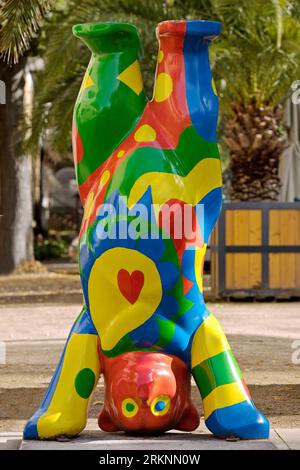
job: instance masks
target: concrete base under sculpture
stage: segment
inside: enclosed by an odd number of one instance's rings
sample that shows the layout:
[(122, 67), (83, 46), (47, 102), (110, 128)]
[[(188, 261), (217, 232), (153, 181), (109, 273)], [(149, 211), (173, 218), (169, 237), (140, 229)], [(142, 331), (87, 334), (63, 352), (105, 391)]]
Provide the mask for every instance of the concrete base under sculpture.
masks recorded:
[(208, 432), (203, 422), (196, 431), (189, 433), (174, 431), (170, 431), (158, 437), (131, 437), (121, 433), (105, 433), (94, 428), (94, 423), (89, 421), (88, 429), (80, 434), (77, 438), (53, 441), (42, 441), (22, 440), (22, 433), (14, 432), (0, 433), (0, 450), (96, 450), (113, 457), (113, 451), (118, 450), (136, 450), (154, 452), (157, 450), (164, 450), (171, 451), (175, 449), (180, 451), (205, 450), (300, 450), (300, 428), (274, 428), (270, 430), (270, 435), (268, 440), (241, 440), (219, 439), (214, 437)]
[(98, 430), (93, 431), (85, 431), (79, 437), (68, 440), (54, 441), (23, 441), (19, 450), (95, 450), (105, 452), (113, 459), (113, 455), (109, 451), (124, 450), (145, 450), (154, 452), (156, 450), (180, 451), (203, 450), (277, 450), (282, 448), (280, 440), (275, 431), (271, 431), (270, 440), (225, 440), (216, 438), (209, 432), (201, 432), (185, 433), (173, 431), (168, 432), (160, 436), (142, 437), (143, 436), (133, 437), (120, 433), (105, 433)]

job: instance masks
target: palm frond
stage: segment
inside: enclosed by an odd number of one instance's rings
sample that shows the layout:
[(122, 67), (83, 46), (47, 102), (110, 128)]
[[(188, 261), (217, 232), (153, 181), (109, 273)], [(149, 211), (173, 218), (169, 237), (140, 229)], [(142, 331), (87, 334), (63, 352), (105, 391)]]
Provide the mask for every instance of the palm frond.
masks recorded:
[(46, 138), (51, 141), (52, 148), (57, 151), (67, 151), (71, 140), (70, 135), (72, 110), (90, 55), (90, 51), (72, 35), (72, 25), (79, 23), (114, 21), (133, 22), (138, 28), (141, 34), (143, 47), (147, 50), (147, 61), (142, 61), (142, 68), (146, 91), (150, 95), (152, 88), (157, 50), (157, 41), (155, 37), (155, 27), (158, 21), (163, 21), (173, 16), (168, 5), (158, 0), (153, 0), (150, 10), (147, 0), (116, 0), (112, 2), (108, 0), (85, 0), (84, 4), (81, 0), (69, 0), (65, 9), (54, 11), (45, 23), (44, 36), (40, 44), (45, 62), (45, 70), (38, 76), (33, 115), (32, 132), (26, 148), (35, 151), (40, 136), (47, 129), (51, 128), (51, 132)]
[(214, 0), (215, 7), (223, 25), (223, 34), (221, 40), (221, 47), (216, 62), (215, 73), (218, 78), (223, 77), (226, 81), (226, 90), (223, 94), (223, 100), (229, 101), (237, 101), (245, 105), (255, 101), (259, 107), (264, 102), (275, 106), (286, 97), (289, 88), (291, 84), (299, 74), (300, 68), (300, 26), (299, 19), (291, 15), (290, 2), (286, 0), (273, 0), (262, 2), (258, 0), (252, 0), (251, 6), (246, 7), (247, 1), (243, 0), (236, 2), (232, 0)]
[(2, 59), (9, 63), (17, 63), (20, 57), (29, 47), (31, 40), (37, 32), (42, 22), (45, 15), (50, 9), (52, 2), (51, 0), (8, 0), (1, 2), (0, 11), (0, 55)]
[(62, 9), (53, 11), (46, 21), (41, 45), (46, 69), (38, 77), (34, 114), (34, 123), (31, 144), (38, 141), (39, 134), (51, 125), (51, 145), (56, 149), (69, 149), (71, 122), (64, 117), (70, 117), (83, 74), (89, 59), (89, 51), (77, 40), (72, 36), (72, 26), (77, 23), (109, 21), (124, 21), (136, 24), (140, 32), (147, 59), (141, 63), (146, 92), (150, 97), (153, 81), (157, 49), (157, 42), (155, 36), (155, 27), (158, 22), (168, 19), (213, 19), (222, 22), (222, 35), (211, 47), (211, 60), (214, 70), (214, 77), (217, 82), (226, 82), (226, 87), (222, 89), (220, 102), (222, 113), (231, 113), (232, 103), (237, 102), (246, 106), (250, 103), (276, 105), (286, 98), (290, 85), (300, 74), (300, 21), (299, 0), (232, 0), (152, 0), (150, 8), (148, 0), (69, 0)]

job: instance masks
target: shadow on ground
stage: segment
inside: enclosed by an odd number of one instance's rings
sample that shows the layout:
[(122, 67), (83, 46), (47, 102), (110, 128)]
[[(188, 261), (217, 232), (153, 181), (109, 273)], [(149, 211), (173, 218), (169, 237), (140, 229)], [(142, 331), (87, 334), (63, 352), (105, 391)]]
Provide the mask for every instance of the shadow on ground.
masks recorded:
[[(270, 420), (273, 426), (289, 427), (300, 426), (300, 392), (299, 379), (300, 367), (291, 363), (291, 339), (260, 336), (228, 335), (231, 346), (246, 377), (252, 397), (256, 405)], [(0, 430), (22, 431), (23, 421), (27, 420), (34, 412), (42, 399), (55, 368), (64, 345), (64, 341), (60, 340), (54, 342), (44, 340), (37, 342), (7, 342), (7, 364), (0, 366)], [(103, 403), (103, 384), (99, 383), (91, 401), (90, 418), (97, 418)], [(202, 404), (197, 388), (193, 385), (192, 390), (194, 402), (202, 416)]]

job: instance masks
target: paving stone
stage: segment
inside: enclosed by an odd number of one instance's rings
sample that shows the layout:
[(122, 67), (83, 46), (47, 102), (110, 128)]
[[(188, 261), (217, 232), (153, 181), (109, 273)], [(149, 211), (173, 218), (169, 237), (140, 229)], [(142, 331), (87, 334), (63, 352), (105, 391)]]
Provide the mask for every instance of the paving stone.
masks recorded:
[(300, 450), (300, 428), (291, 429), (283, 428), (279, 428), (275, 430), (281, 439), (286, 445), (290, 450)]
[(158, 437), (130, 437), (123, 434), (110, 434), (97, 431), (87, 431), (82, 433), (79, 437), (71, 440), (62, 442), (52, 441), (22, 441), (21, 450), (97, 450), (102, 451), (125, 450), (146, 450), (150, 451), (159, 450), (180, 450), (184, 451), (189, 450), (276, 450), (276, 446), (269, 440), (247, 440), (229, 441), (215, 438), (210, 433), (184, 433), (170, 432)]
[(18, 450), (20, 447), (22, 440), (22, 433), (8, 432), (4, 433), (0, 433), (0, 450)]

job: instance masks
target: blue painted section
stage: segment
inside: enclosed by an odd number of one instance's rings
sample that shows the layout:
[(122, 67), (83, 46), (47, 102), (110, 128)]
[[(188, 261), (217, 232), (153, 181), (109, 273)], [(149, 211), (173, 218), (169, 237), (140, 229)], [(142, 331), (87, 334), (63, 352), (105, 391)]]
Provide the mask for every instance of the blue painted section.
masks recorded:
[(155, 410), (159, 412), (159, 411), (163, 411), (164, 410), (166, 405), (165, 404), (163, 401), (158, 401), (155, 405)]
[(196, 129), (201, 137), (207, 141), (216, 142), (216, 132), (218, 116), (218, 99), (212, 88), (212, 77), (209, 60), (208, 48), (211, 38), (218, 35), (221, 30), (221, 24), (214, 22), (203, 23), (201, 22), (187, 21), (186, 26), (186, 33), (184, 43), (185, 76), (186, 80), (186, 93), (188, 108), (193, 125)]
[(166, 347), (162, 349), (162, 353), (163, 352), (167, 354), (173, 355), (179, 358), (188, 365), (187, 358), (190, 354), (189, 347), (190, 335), (180, 326), (176, 320), (174, 333), (171, 341)]
[(70, 332), (58, 365), (53, 377), (45, 394), (40, 406), (33, 416), (29, 420), (26, 424), (24, 429), (23, 434), (24, 439), (29, 440), (35, 440), (39, 439), (37, 428), (37, 424), (40, 417), (46, 412), (50, 405), (53, 396), (57, 386), (61, 371), (64, 360), (66, 349), (69, 341), (73, 333), (82, 334), (97, 334), (96, 330), (92, 322), (89, 314), (84, 307), (81, 313), (75, 322)]
[(175, 322), (186, 332), (188, 339), (188, 343), (186, 347), (182, 358), (189, 367), (191, 363), (191, 349), (194, 335), (198, 328), (209, 315), (209, 313), (205, 305), (203, 295), (199, 290), (196, 279), (195, 266), (195, 249), (188, 249), (184, 252), (182, 262), (182, 275), (192, 282), (192, 286), (185, 296), (186, 300), (190, 301), (191, 307), (181, 316)]
[(81, 334), (85, 334), (98, 335), (97, 331), (92, 320), (89, 312), (85, 309), (84, 309), (74, 325), (73, 332), (74, 333)]
[(221, 31), (221, 23), (215, 21), (199, 20), (187, 20), (186, 23), (186, 33), (190, 35), (194, 35), (198, 37), (200, 36), (204, 38), (211, 38), (219, 35)]
[(269, 437), (269, 422), (265, 416), (260, 412), (256, 408), (252, 401), (243, 401), (243, 402), (230, 406), (215, 410), (205, 422), (208, 429), (214, 434), (221, 437), (234, 436), (244, 439), (264, 439)]
[[(90, 227), (85, 245), (90, 252), (90, 256), (84, 251), (84, 263), (82, 263), (82, 285), (86, 300), (88, 295), (88, 281), (93, 264), (98, 257), (108, 250), (118, 247), (122, 247), (134, 250), (139, 252), (150, 258), (155, 264), (160, 277), (162, 288), (162, 300), (150, 319), (126, 335), (127, 339), (129, 337), (134, 348), (149, 348), (153, 347), (157, 350), (156, 345), (160, 336), (159, 324), (156, 320), (159, 318), (167, 320), (177, 314), (179, 306), (177, 299), (170, 291), (176, 286), (180, 276), (179, 262), (177, 266), (174, 262), (168, 260), (165, 254), (167, 243), (177, 257), (173, 241), (162, 238), (162, 233), (157, 224), (151, 226), (156, 237), (147, 239), (139, 238), (135, 240), (131, 238), (121, 239), (118, 236), (120, 229), (120, 224), (126, 224), (125, 233), (126, 233), (131, 220), (126, 219), (126, 205), (124, 205), (124, 217), (120, 220), (120, 203), (119, 194), (115, 191), (110, 197), (110, 202), (115, 205), (118, 216), (114, 220), (110, 221), (110, 230), (118, 235), (116, 238), (106, 238), (101, 240), (97, 228), (97, 224), (101, 223), (101, 215), (98, 214), (96, 223)], [(143, 204), (149, 209), (147, 213), (150, 216), (146, 222), (152, 224), (155, 218), (152, 206), (152, 199), (151, 190), (149, 187), (136, 206)], [(186, 334), (183, 339), (181, 332), (181, 328), (178, 328), (171, 346), (172, 352), (179, 348), (186, 349), (189, 339)], [(119, 346), (122, 348), (122, 342), (124, 345), (124, 353), (128, 350), (128, 343), (124, 341), (125, 337), (120, 340)], [(167, 346), (166, 352), (170, 352)]]
[(180, 275), (179, 269), (177, 267), (173, 262), (169, 261), (159, 261), (157, 264), (157, 269), (158, 269), (161, 281), (163, 292), (167, 291), (173, 288), (177, 282)]
[(95, 261), (93, 253), (89, 248), (88, 243), (88, 238), (86, 233), (84, 237), (81, 241), (79, 247), (79, 262), (81, 282), (83, 291), (84, 301), (88, 309), (89, 308), (88, 289), (88, 277), (91, 269)]
[(166, 293), (167, 294), (164, 294), (160, 303), (160, 304), (156, 310), (156, 315), (158, 315), (162, 318), (167, 320), (172, 318), (178, 312), (179, 306), (178, 299), (177, 301), (176, 297), (170, 294)]
[[(84, 244), (90, 254), (84, 252), (85, 262), (82, 263), (82, 283), (86, 301), (88, 296), (88, 280), (94, 261), (108, 250), (117, 247), (122, 247), (138, 251), (151, 259), (155, 264), (160, 276), (162, 287), (162, 299), (156, 310), (148, 320), (121, 339), (117, 346), (118, 353), (127, 351), (131, 342), (133, 349), (151, 349), (179, 356), (189, 367), (191, 358), (191, 350), (194, 334), (205, 319), (209, 314), (205, 305), (203, 295), (199, 290), (196, 280), (195, 265), (195, 250), (193, 246), (185, 250), (182, 260), (182, 275), (191, 281), (191, 287), (185, 296), (178, 288), (178, 283), (180, 276), (179, 260), (175, 262), (177, 255), (173, 241), (162, 238), (162, 232), (158, 226), (154, 226), (158, 238), (146, 239), (140, 238), (136, 240), (129, 238), (123, 240), (118, 237), (121, 224), (126, 224), (125, 233), (131, 220), (126, 219), (126, 203), (123, 209), (118, 206), (123, 203), (119, 198), (120, 194), (116, 190), (110, 197), (109, 203), (114, 204), (118, 216), (113, 218), (110, 222), (110, 230), (118, 236), (113, 239), (109, 238), (101, 239), (97, 224), (101, 223), (101, 213), (98, 214), (96, 222), (90, 227)], [(202, 214), (203, 220), (199, 221), (202, 231), (208, 237), (217, 219), (221, 205), (222, 189), (218, 188), (205, 196), (200, 202), (204, 207)], [(162, 349), (156, 349), (161, 336), (158, 319), (162, 321), (169, 321), (173, 322), (174, 333), (168, 344)], [(149, 215), (152, 202), (151, 188), (148, 188), (138, 203), (147, 206)], [(120, 215), (124, 209), (124, 216), (120, 221)], [(114, 350), (106, 352), (114, 356)], [(149, 224), (152, 220), (148, 219)]]
[(209, 192), (198, 204), (203, 204), (204, 209), (203, 214), (204, 219), (202, 224), (203, 228), (202, 234), (203, 236), (203, 241), (207, 244), (210, 235), (219, 217), (221, 211), (222, 205), (222, 188), (220, 187)]
[(160, 334), (159, 327), (153, 316), (137, 328), (130, 332), (129, 335), (133, 344), (138, 348), (151, 348), (155, 344), (156, 344), (159, 338)]

